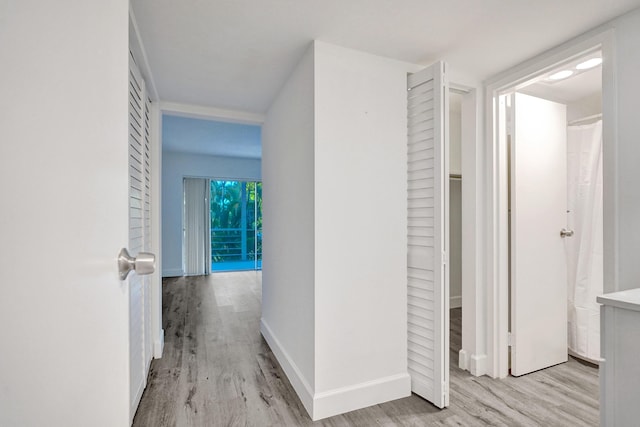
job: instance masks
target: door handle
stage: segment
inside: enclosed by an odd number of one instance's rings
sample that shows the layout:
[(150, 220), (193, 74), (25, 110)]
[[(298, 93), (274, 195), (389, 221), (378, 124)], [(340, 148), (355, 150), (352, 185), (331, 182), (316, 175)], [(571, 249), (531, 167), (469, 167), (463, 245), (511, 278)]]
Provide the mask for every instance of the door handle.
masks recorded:
[(120, 280), (125, 280), (130, 272), (133, 270), (139, 275), (145, 275), (152, 274), (155, 270), (155, 255), (151, 253), (141, 252), (135, 257), (130, 256), (126, 248), (122, 248), (118, 256), (118, 268)]
[(574, 230), (568, 230), (564, 228), (560, 231), (560, 235), (562, 238), (569, 237), (573, 236), (574, 232)]

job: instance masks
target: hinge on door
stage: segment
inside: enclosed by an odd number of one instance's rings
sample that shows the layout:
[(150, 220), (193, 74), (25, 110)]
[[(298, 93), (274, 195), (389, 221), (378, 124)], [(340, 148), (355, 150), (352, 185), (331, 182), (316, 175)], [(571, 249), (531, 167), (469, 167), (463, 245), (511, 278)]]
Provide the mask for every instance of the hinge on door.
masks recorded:
[(511, 332), (508, 332), (507, 339), (508, 345), (509, 347), (513, 346), (513, 337)]
[(442, 264), (444, 265), (448, 264), (448, 255), (447, 251), (442, 251), (441, 256), (442, 254)]

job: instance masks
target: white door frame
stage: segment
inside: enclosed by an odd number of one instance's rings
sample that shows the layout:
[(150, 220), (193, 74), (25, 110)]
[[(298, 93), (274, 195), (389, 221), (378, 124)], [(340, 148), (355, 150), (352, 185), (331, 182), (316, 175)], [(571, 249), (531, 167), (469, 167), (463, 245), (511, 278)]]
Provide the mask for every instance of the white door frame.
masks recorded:
[(459, 353), (459, 367), (476, 376), (484, 375), (486, 371), (485, 367), (486, 353), (484, 340), (479, 338), (484, 324), (484, 300), (481, 289), (482, 279), (482, 250), (481, 246), (482, 220), (482, 198), (481, 151), (477, 142), (481, 140), (481, 114), (479, 91), (473, 86), (451, 81), (448, 88), (462, 94), (461, 135), (461, 168), (462, 182), (461, 201), (462, 205), (461, 220), (461, 235), (462, 239), (461, 254), (462, 284), (461, 288), (462, 306), (462, 347)]
[(615, 62), (614, 35), (613, 30), (599, 28), (572, 40), (532, 59), (488, 81), (486, 85), (485, 103), (486, 113), (486, 189), (487, 193), (486, 204), (487, 220), (484, 227), (486, 231), (487, 329), (487, 375), (500, 378), (508, 376), (508, 312), (509, 308), (508, 293), (508, 223), (507, 218), (508, 198), (507, 149), (498, 136), (498, 96), (506, 91), (517, 90), (534, 78), (584, 53), (601, 48), (603, 56), (603, 142), (604, 238), (604, 273), (605, 293), (615, 289), (617, 281), (615, 265), (618, 236), (616, 218), (617, 187), (615, 180), (617, 141), (616, 126)]
[(151, 103), (151, 134), (152, 142), (150, 155), (152, 164), (151, 181), (151, 237), (152, 251), (156, 256), (156, 270), (151, 278), (152, 300), (152, 315), (153, 351), (153, 357), (157, 359), (162, 357), (164, 342), (164, 331), (162, 328), (162, 207), (162, 187), (161, 189), (162, 181), (162, 116), (158, 100)]

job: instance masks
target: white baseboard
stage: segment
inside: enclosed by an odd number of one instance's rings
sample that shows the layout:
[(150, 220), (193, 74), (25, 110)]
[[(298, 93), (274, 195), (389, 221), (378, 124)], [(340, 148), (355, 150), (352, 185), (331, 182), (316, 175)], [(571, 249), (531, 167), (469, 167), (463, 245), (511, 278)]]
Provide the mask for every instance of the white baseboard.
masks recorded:
[(263, 318), (261, 322), (261, 332), (282, 368), (308, 413), (314, 421), (381, 403), (409, 396), (411, 392), (411, 385), (408, 373), (403, 373), (350, 386), (319, 393), (315, 393), (304, 376)]
[(463, 370), (468, 370), (469, 360), (469, 356), (465, 350), (463, 349), (459, 350), (459, 354), (458, 367)]
[(314, 421), (325, 418), (393, 400), (406, 397), (411, 395), (411, 380), (407, 373), (400, 374), (386, 377), (350, 386), (315, 394), (314, 399), (312, 417)]
[(164, 331), (162, 328), (159, 335), (154, 342), (154, 353), (153, 358), (158, 359), (162, 357), (164, 345)]
[(313, 413), (313, 391), (305, 377), (278, 340), (271, 329), (262, 317), (260, 329), (263, 336), (274, 354), (305, 408), (310, 415)]
[(167, 269), (162, 271), (162, 277), (179, 277), (184, 275), (183, 270), (181, 269)]
[(451, 296), (450, 299), (450, 309), (459, 308), (463, 307), (462, 306), (462, 296)]
[(487, 355), (471, 355), (462, 348), (459, 352), (459, 357), (458, 368), (469, 371), (472, 375), (477, 376), (481, 376), (486, 374), (486, 363)]
[(487, 374), (487, 367), (486, 365), (487, 357), (485, 354), (477, 355), (479, 354), (474, 354), (469, 357), (469, 371), (472, 375), (477, 376), (481, 376)]

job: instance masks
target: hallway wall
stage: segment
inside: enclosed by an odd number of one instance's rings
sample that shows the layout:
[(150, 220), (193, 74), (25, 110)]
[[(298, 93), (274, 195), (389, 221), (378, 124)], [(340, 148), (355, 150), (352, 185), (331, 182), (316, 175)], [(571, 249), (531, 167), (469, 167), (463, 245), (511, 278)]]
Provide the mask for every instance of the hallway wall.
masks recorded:
[(268, 110), (263, 129), (263, 287), (261, 330), (307, 411), (312, 413), (315, 385), (315, 303), (314, 272), (315, 222), (314, 207), (314, 50), (312, 45), (306, 52)]
[(318, 419), (410, 395), (410, 379), (407, 373), (406, 318), (406, 150), (406, 84), (407, 72), (418, 70), (417, 66), (314, 41), (269, 110), (263, 129), (264, 201), (264, 251), (262, 332), (312, 418)]
[[(343, 391), (349, 388), (359, 388), (360, 401), (372, 404), (409, 394), (406, 345), (407, 205), (406, 181), (407, 155), (407, 100), (406, 77), (412, 65), (316, 41), (316, 100), (315, 181), (316, 249), (315, 255), (316, 305), (316, 390), (320, 393), (334, 393), (332, 405), (341, 399), (340, 406), (352, 411), (356, 393)], [(327, 413), (336, 410), (320, 400), (318, 408), (325, 404)]]

